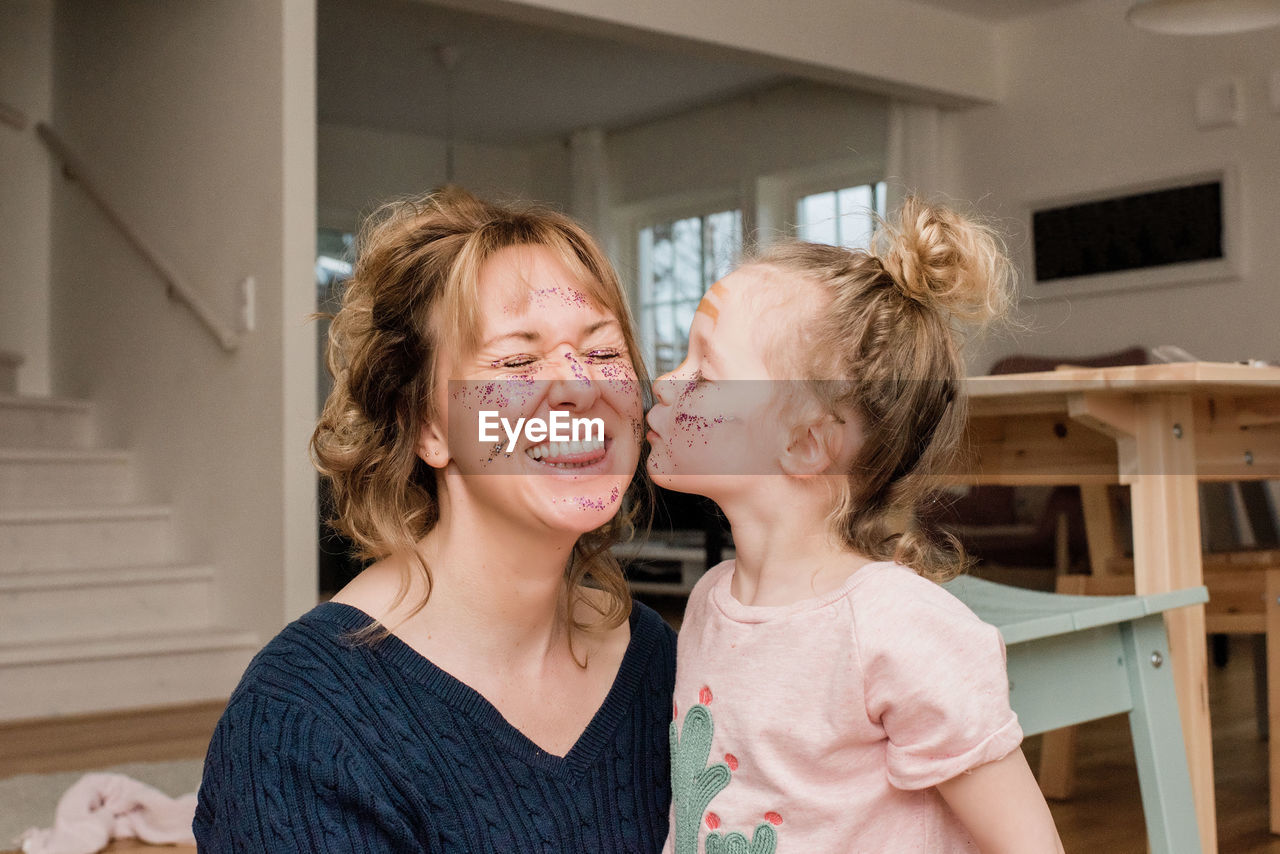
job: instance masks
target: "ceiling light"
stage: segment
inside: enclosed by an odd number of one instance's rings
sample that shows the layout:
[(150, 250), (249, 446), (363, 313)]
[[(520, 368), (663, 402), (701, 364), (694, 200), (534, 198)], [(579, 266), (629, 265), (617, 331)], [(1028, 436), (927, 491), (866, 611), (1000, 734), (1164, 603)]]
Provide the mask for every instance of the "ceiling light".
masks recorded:
[(1137, 28), (1159, 33), (1178, 35), (1212, 35), (1248, 32), (1280, 24), (1280, 0), (1143, 0), (1130, 7), (1126, 19)]

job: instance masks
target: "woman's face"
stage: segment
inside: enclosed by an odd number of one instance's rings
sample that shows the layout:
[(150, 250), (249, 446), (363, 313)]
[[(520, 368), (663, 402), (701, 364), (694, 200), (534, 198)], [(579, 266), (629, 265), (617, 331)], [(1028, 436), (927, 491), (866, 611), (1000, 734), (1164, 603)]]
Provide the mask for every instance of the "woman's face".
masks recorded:
[[(512, 520), (537, 527), (584, 534), (614, 517), (637, 467), (643, 430), (641, 390), (619, 319), (593, 301), (574, 273), (548, 247), (529, 245), (501, 249), (482, 265), (478, 282), (481, 323), (475, 352), (441, 356), (437, 404), (448, 433), (428, 425), (419, 450), (425, 461), (444, 472), (447, 490), (461, 489), (474, 501)], [(462, 476), (456, 485), (450, 476)]]

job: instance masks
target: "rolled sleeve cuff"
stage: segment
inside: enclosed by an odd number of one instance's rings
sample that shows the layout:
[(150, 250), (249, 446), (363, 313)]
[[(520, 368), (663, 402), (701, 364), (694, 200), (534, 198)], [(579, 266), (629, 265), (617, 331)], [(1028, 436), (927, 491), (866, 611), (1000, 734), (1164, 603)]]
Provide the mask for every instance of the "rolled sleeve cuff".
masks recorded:
[(890, 784), (899, 790), (918, 790), (935, 786), (974, 768), (1004, 758), (1021, 744), (1023, 734), (1016, 715), (1012, 711), (1007, 721), (975, 746), (958, 754), (918, 754), (890, 743), (887, 748), (887, 777)]

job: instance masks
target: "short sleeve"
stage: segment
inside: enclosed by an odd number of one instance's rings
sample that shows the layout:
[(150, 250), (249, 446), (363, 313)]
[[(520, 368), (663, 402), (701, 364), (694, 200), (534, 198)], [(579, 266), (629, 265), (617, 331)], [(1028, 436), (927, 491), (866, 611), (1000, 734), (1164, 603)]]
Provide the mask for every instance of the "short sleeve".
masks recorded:
[(907, 790), (928, 788), (988, 762), (1000, 759), (1019, 746), (1023, 733), (1010, 706), (1004, 643), (996, 628), (979, 620), (965, 605), (937, 585), (897, 567), (856, 591), (855, 634), (864, 673), (864, 691), (867, 715), (885, 731), (888, 782), (896, 788)]
[(193, 827), (200, 854), (230, 854), (234, 852), (270, 852), (274, 854), (344, 854), (348, 852), (395, 852), (420, 849), (410, 827), (378, 792), (377, 780), (358, 755), (312, 713), (277, 699), (241, 693), (235, 698), (217, 725), (205, 763)]

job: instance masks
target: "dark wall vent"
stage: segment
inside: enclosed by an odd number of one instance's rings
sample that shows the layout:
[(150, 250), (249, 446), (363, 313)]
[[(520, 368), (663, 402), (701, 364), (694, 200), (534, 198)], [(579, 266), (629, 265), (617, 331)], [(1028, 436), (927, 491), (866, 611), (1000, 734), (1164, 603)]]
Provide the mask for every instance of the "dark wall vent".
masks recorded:
[(1032, 215), (1032, 228), (1035, 278), (1037, 283), (1187, 263), (1224, 259), (1223, 181), (1213, 180), (1187, 185), (1037, 210)]

